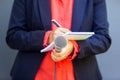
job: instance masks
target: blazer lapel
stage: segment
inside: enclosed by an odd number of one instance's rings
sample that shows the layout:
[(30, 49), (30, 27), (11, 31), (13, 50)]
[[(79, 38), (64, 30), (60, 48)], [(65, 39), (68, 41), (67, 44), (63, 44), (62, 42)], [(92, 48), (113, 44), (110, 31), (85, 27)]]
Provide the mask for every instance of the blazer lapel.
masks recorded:
[(71, 30), (74, 31), (79, 31), (80, 29), (80, 25), (81, 27), (83, 17), (85, 13), (86, 4), (87, 2), (86, 1), (88, 0), (74, 0), (73, 13), (72, 22), (72, 26)]
[[(85, 13), (86, 4), (87, 2), (86, 1), (88, 0), (74, 0), (73, 10), (73, 14), (71, 15), (73, 15), (72, 20), (72, 26), (71, 30), (74, 31), (79, 31), (80, 29), (80, 25), (81, 27), (83, 17)], [(43, 26), (46, 30), (50, 30), (51, 28), (51, 13), (50, 4), (50, 0), (38, 0), (39, 11), (41, 16), (41, 21), (42, 19)]]
[(46, 30), (50, 30), (51, 28), (51, 15), (50, 4), (50, 0), (38, 0), (38, 5), (39, 3), (38, 7), (39, 5), (39, 10), (41, 18), (43, 25), (44, 29)]

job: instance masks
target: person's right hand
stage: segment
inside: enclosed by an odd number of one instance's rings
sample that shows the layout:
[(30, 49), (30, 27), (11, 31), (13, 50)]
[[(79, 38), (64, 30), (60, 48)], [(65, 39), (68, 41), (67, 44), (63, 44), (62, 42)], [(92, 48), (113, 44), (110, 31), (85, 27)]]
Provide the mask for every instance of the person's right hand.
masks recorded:
[(49, 44), (54, 41), (54, 39), (58, 36), (63, 35), (67, 32), (69, 32), (71, 31), (65, 28), (58, 28), (55, 30), (51, 31), (50, 35), (48, 39), (48, 44)]

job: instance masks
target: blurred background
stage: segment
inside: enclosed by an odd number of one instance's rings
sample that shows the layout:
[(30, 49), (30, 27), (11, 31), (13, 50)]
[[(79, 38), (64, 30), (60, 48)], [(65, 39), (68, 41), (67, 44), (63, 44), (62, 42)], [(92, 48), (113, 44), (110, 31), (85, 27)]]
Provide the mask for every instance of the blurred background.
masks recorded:
[[(119, 48), (120, 42), (119, 43), (120, 39), (120, 35), (119, 37), (120, 31), (120, 8), (119, 10), (120, 6), (120, 0), (106, 0), (108, 15), (108, 20), (110, 24), (110, 34), (112, 38), (112, 44), (109, 50), (104, 54), (97, 55), (98, 62), (103, 78), (103, 80), (120, 80), (120, 57), (119, 59), (120, 55), (120, 46)], [(8, 27), (8, 25), (10, 14), (13, 2), (13, 0), (0, 0), (0, 80), (11, 80), (10, 76), (9, 74), (15, 58), (16, 54), (17, 51), (10, 49), (7, 45), (5, 41), (6, 32)]]

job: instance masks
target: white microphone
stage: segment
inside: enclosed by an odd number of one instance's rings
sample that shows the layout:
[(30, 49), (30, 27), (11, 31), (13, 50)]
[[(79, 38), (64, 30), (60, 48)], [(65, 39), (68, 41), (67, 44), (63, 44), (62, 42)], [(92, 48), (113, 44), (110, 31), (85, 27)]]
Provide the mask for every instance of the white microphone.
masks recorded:
[(59, 36), (57, 37), (56, 37), (54, 41), (55, 45), (55, 50), (59, 52), (68, 44), (68, 40), (63, 36)]

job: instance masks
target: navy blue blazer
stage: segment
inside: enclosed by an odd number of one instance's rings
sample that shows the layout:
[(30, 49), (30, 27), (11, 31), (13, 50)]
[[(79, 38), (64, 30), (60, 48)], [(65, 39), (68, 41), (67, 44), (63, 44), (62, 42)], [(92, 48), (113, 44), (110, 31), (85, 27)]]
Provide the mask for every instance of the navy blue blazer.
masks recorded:
[[(45, 53), (40, 53), (40, 50), (44, 48), (43, 43), (44, 36), (46, 31), (51, 30), (51, 15), (50, 4), (50, 0), (14, 0), (14, 2), (10, 19), (8, 31), (7, 32), (6, 41), (10, 48), (19, 50), (15, 60), (13, 67), (11, 71), (12, 80), (34, 80), (35, 75), (45, 55)], [(103, 52), (107, 51), (110, 46), (111, 42), (111, 39), (109, 35), (109, 29), (108, 31), (109, 26), (108, 26), (106, 9), (105, 0), (74, 0), (73, 12), (72, 19), (72, 31), (83, 32), (95, 32), (95, 35), (86, 40), (82, 41), (77, 41), (77, 42), (81, 49), (77, 56), (73, 61), (73, 63), (75, 75), (76, 80), (100, 80), (102, 79), (97, 63), (95, 56), (97, 54), (103, 53)]]

